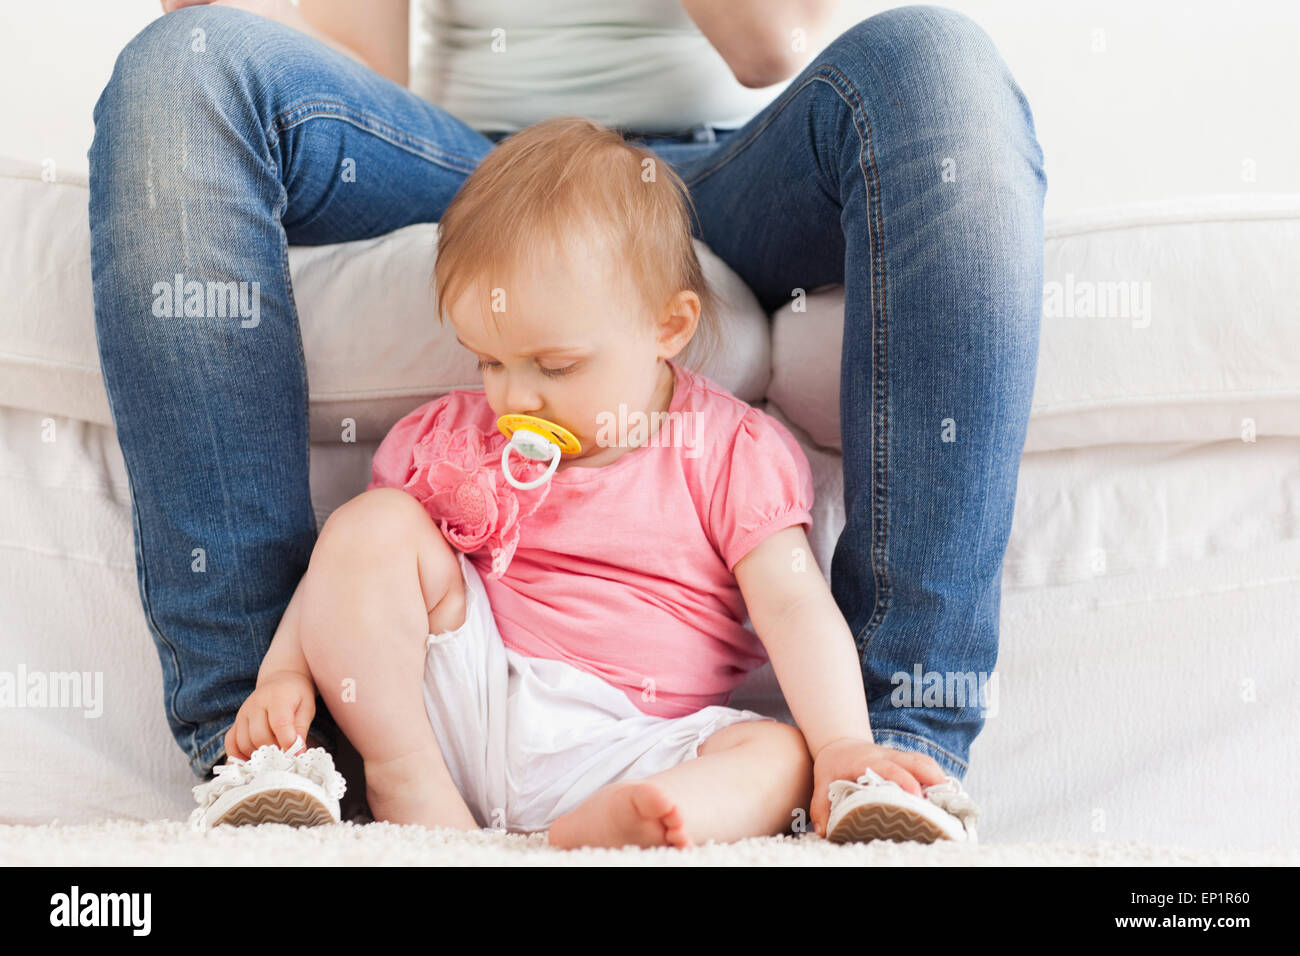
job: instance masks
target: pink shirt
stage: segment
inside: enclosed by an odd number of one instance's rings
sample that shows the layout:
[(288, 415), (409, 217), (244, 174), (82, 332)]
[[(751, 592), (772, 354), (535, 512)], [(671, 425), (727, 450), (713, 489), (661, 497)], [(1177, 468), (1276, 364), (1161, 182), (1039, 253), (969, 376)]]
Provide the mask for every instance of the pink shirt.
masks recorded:
[[(676, 377), (668, 418), (652, 440), (602, 467), (568, 467), (535, 490), (515, 490), (500, 473), (500, 456), (507, 440), (496, 428), (496, 417), (481, 390), (456, 389), (413, 410), (396, 423), (375, 452), (369, 488), (398, 487), (420, 499), (451, 545), (466, 553), (482, 578), (504, 644), (527, 656), (563, 660), (618, 687), (644, 713), (670, 717), (686, 715), (710, 704), (725, 704), (749, 671), (768, 660), (762, 644), (744, 625), (748, 615), (732, 568), (765, 537), (792, 524), (812, 528), (813, 481), (808, 460), (790, 432), (771, 416), (740, 400), (709, 379), (670, 361)], [(512, 472), (522, 481), (540, 475), (546, 467), (511, 453)]]

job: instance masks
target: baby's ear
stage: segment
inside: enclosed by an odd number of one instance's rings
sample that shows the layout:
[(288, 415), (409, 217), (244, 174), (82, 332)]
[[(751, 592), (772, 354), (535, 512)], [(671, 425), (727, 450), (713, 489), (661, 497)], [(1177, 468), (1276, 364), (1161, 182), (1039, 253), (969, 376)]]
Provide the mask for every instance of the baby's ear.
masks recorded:
[(700, 298), (694, 291), (687, 289), (678, 292), (671, 297), (659, 321), (659, 341), (666, 350), (671, 350), (668, 357), (673, 358), (679, 356), (695, 336), (700, 317)]

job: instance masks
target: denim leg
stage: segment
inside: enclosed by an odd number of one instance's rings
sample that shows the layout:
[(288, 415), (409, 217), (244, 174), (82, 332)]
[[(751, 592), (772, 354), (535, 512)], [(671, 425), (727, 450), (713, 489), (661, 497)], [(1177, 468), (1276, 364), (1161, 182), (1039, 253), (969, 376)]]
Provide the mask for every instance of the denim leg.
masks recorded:
[[(199, 777), (224, 757), (224, 736), (248, 694), (285, 608), (308, 563), (317, 532), (309, 490), (308, 391), (298, 318), (289, 277), (287, 245), (340, 242), (376, 236), (415, 222), (436, 222), (452, 195), (493, 144), (464, 123), (304, 34), (244, 11), (203, 5), (180, 10), (153, 21), (124, 49), (94, 110), (95, 135), (89, 154), (92, 271), (97, 342), (110, 407), (129, 477), (138, 583), (144, 612), (161, 660), (166, 714), (173, 735)], [(382, 316), (357, 316), (357, 334)], [(318, 706), (316, 726), (330, 723), (326, 709)]]
[(953, 776), (965, 777), (971, 744), (984, 725), (979, 690), (993, 672), (997, 657), (1001, 577), (1036, 372), (1042, 288), (1042, 208), (1046, 182), (1029, 106), (985, 32), (961, 14), (937, 6), (897, 8), (862, 21), (833, 40), (767, 108), (705, 155), (683, 161), (680, 170), (699, 212), (700, 237), (744, 279), (769, 312), (787, 302), (796, 290), (843, 282), (846, 298), (840, 389), (846, 523), (833, 557), (830, 583), (860, 652), (874, 738), (879, 744), (929, 754)]

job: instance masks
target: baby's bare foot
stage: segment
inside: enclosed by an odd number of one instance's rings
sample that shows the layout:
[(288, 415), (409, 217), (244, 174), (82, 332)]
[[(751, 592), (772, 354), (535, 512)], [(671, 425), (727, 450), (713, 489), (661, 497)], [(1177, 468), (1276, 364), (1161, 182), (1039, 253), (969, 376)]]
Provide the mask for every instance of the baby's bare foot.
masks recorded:
[(479, 828), (463, 799), (450, 782), (440, 780), (429, 766), (427, 754), (415, 753), (381, 763), (364, 761), (367, 802), (375, 821), (472, 830)]
[(597, 791), (582, 805), (554, 821), (549, 831), (549, 844), (561, 848), (588, 846), (622, 847), (629, 844), (642, 847), (665, 846), (687, 848), (694, 845), (686, 833), (682, 814), (670, 798), (655, 784), (642, 781), (616, 784)]

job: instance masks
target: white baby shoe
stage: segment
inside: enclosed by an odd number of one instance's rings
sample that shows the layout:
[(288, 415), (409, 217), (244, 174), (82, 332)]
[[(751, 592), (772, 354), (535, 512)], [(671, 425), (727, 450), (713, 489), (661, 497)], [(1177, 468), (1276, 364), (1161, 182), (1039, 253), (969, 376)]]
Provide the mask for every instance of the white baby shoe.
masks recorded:
[(975, 805), (956, 778), (948, 776), (944, 783), (923, 787), (921, 798), (910, 794), (895, 782), (887, 780), (868, 768), (856, 781), (836, 780), (829, 784), (830, 808), (825, 839), (835, 843), (866, 842), (876, 839), (930, 843), (940, 839), (977, 843), (975, 824), (979, 814)]
[(229, 757), (225, 763), (214, 767), (215, 778), (192, 788), (199, 807), (192, 812), (189, 822), (193, 830), (204, 831), (219, 825), (256, 825), (262, 823), (281, 823), (293, 826), (313, 826), (340, 822), (339, 800), (346, 791), (345, 779), (335, 770), (331, 755), (322, 747), (307, 749), (300, 735), (287, 751), (270, 744), (259, 747), (247, 761)]

